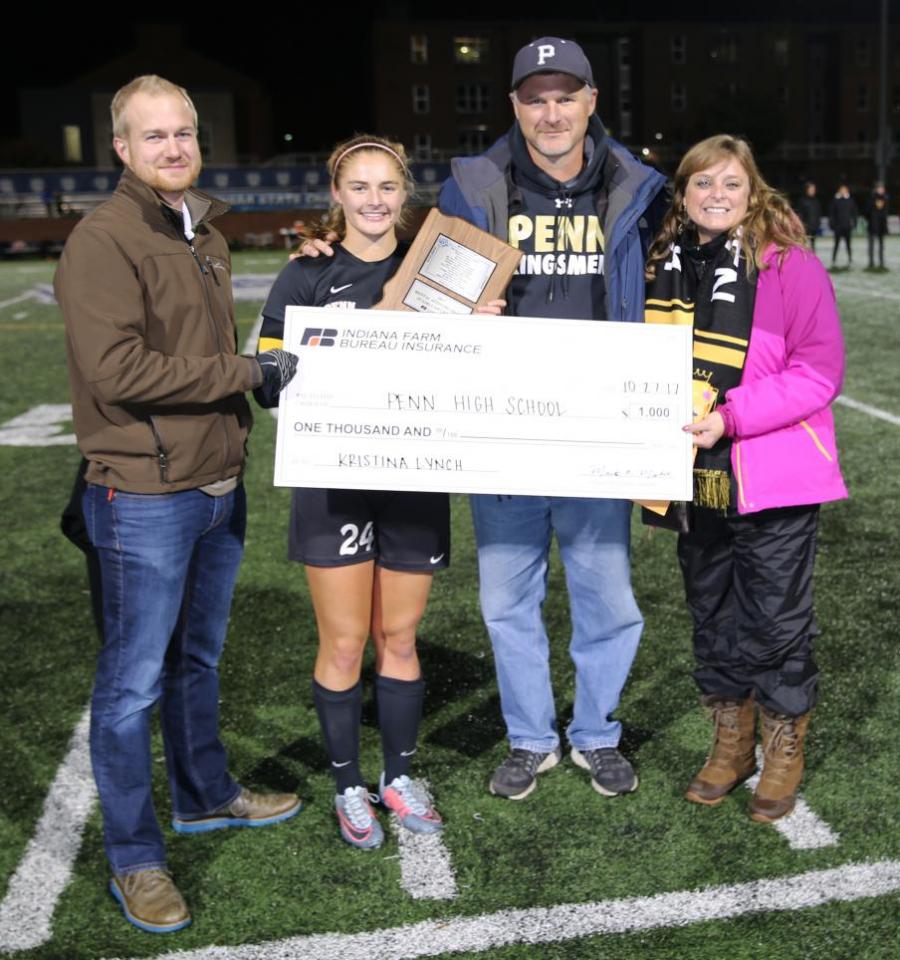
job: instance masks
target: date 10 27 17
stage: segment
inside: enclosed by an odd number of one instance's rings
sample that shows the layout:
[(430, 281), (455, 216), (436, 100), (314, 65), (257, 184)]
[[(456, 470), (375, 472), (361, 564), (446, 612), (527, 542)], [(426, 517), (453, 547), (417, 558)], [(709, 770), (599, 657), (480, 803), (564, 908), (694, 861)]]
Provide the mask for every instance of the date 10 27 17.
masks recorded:
[(632, 394), (637, 393), (646, 395), (678, 396), (680, 384), (677, 382), (653, 381), (642, 381), (626, 380), (623, 384), (623, 389), (626, 394)]

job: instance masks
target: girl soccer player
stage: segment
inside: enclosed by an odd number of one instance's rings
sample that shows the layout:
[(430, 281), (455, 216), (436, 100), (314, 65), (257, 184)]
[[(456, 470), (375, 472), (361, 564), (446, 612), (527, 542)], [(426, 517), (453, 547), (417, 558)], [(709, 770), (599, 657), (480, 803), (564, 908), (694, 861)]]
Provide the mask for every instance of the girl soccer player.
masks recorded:
[[(374, 799), (396, 814), (402, 826), (416, 833), (435, 833), (444, 826), (423, 788), (409, 776), (424, 699), (424, 685), (416, 650), (416, 630), (425, 610), (434, 571), (449, 565), (449, 500), (446, 494), (296, 488), (293, 492), (288, 555), (305, 566), (320, 637), (313, 682), (314, 700), (336, 784), (335, 807), (343, 840), (362, 849), (378, 848), (384, 834), (371, 805)], [(399, 243), (395, 232), (413, 185), (402, 144), (365, 134), (337, 146), (328, 161), (333, 206), (323, 232), (339, 236), (330, 256), (302, 257), (288, 263), (277, 278), (264, 308), (260, 352), (281, 344), (285, 309), (289, 305), (368, 309), (380, 299), (383, 286), (399, 267), (407, 248)], [(359, 741), (362, 700), (361, 663), (369, 634), (375, 645), (375, 689), (384, 760), (377, 796), (369, 794), (359, 765)], [(495, 301), (478, 312), (499, 314), (503, 301)], [(256, 396), (265, 407), (276, 404), (277, 396)]]

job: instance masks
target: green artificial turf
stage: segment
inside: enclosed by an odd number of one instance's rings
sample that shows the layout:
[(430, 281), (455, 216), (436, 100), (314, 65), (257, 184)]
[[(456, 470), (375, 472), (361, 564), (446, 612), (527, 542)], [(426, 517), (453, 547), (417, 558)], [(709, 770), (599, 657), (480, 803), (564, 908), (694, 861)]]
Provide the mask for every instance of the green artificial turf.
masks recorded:
[[(99, 816), (90, 818), (71, 881), (56, 907), (52, 940), (21, 958), (149, 957), (172, 950), (269, 941), (302, 934), (371, 931), (424, 920), (639, 896), (783, 876), (855, 862), (900, 858), (900, 806), (896, 798), (900, 719), (898, 518), (900, 427), (839, 405), (835, 407), (841, 458), (853, 499), (823, 509), (816, 580), (822, 695), (810, 731), (803, 793), (811, 808), (841, 836), (838, 846), (795, 852), (774, 829), (747, 820), (748, 791), (740, 789), (714, 810), (684, 803), (682, 789), (705, 755), (709, 734), (692, 681), (689, 631), (671, 534), (633, 526), (634, 585), (646, 622), (645, 635), (618, 713), (625, 726), (624, 748), (640, 772), (641, 788), (631, 796), (606, 801), (591, 790), (586, 774), (567, 762), (545, 776), (527, 802), (513, 804), (489, 796), (486, 781), (506, 752), (489, 644), (479, 616), (474, 548), (466, 499), (453, 498), (453, 566), (438, 577), (419, 639), (428, 690), (417, 772), (429, 779), (443, 817), (460, 896), (451, 902), (412, 901), (401, 891), (397, 843), (390, 835), (384, 849), (363, 855), (339, 842), (310, 687), (316, 640), (315, 624), (301, 568), (286, 561), (288, 491), (271, 486), (275, 420), (259, 411), (248, 462), (249, 530), (222, 670), (222, 730), (235, 776), (250, 787), (298, 790), (308, 805), (296, 820), (271, 829), (182, 837), (166, 829), (171, 867), (192, 908), (194, 925), (174, 936), (151, 937), (126, 925), (107, 892)], [(22, 855), (74, 726), (89, 699), (97, 641), (90, 615), (82, 557), (59, 534), (58, 523), (80, 458), (75, 446), (0, 447), (0, 502), (6, 522), (0, 583), (0, 639), (4, 668), (0, 738), (0, 896)], [(492, 960), (530, 958), (634, 958), (883, 960), (896, 956), (897, 894), (879, 898), (546, 945), (517, 945), (476, 955)], [(850, 271), (834, 275), (849, 350), (845, 394), (899, 416), (900, 270), (884, 274)], [(62, 322), (56, 307), (26, 300), (0, 309), (0, 425), (39, 404), (68, 402)], [(567, 653), (569, 626), (563, 574), (554, 553), (546, 609), (561, 724), (571, 711), (573, 672)], [(0, 302), (51, 281), (52, 263), (0, 263)], [(368, 691), (363, 734), (363, 769), (373, 783), (382, 766)], [(284, 258), (277, 253), (236, 255), (234, 273), (273, 273)], [(170, 812), (157, 736), (156, 807), (164, 823)], [(239, 342), (249, 335), (260, 304), (238, 304)], [(889, 261), (900, 266), (900, 241), (889, 241)]]

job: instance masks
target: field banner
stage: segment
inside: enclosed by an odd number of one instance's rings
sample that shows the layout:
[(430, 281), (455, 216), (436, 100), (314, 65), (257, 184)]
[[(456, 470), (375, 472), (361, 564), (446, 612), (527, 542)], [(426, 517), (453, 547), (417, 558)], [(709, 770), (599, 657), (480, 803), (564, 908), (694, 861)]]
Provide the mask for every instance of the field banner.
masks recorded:
[(672, 500), (691, 499), (691, 439), (680, 428), (691, 421), (691, 329), (687, 327), (570, 320), (341, 310), (292, 306), (287, 308), (284, 348), (300, 356), (298, 373), (281, 396), (275, 462), (275, 485), (388, 490), (411, 490)]

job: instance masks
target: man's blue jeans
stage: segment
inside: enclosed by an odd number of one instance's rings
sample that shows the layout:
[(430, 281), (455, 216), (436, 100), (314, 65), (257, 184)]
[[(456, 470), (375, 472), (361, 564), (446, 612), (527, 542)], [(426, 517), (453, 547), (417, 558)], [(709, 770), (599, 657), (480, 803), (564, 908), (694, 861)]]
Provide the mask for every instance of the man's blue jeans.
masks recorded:
[(549, 664), (549, 642), (541, 613), (546, 591), (551, 536), (556, 533), (569, 593), (572, 624), (570, 651), (575, 667), (575, 693), (573, 719), (567, 730), (568, 741), (580, 751), (618, 745), (622, 725), (612, 718), (639, 644), (643, 621), (631, 590), (629, 553), (631, 503), (619, 500), (543, 497), (472, 495), (471, 502), (478, 552), (482, 612), (493, 646), (502, 709), (511, 746), (541, 752), (551, 752), (559, 743)]
[(159, 700), (173, 814), (187, 818), (205, 815), (231, 802), (240, 790), (227, 771), (225, 751), (218, 737), (218, 662), (223, 648), (234, 586), (242, 554), (246, 517), (246, 501), (243, 486), (220, 498), (195, 490), (159, 495), (136, 495), (90, 484), (82, 500), (88, 533), (99, 555), (103, 590), (104, 644), (99, 656), (92, 706), (90, 742), (92, 764), (103, 815), (106, 854), (115, 874), (166, 865), (163, 840), (151, 798), (150, 714)]

